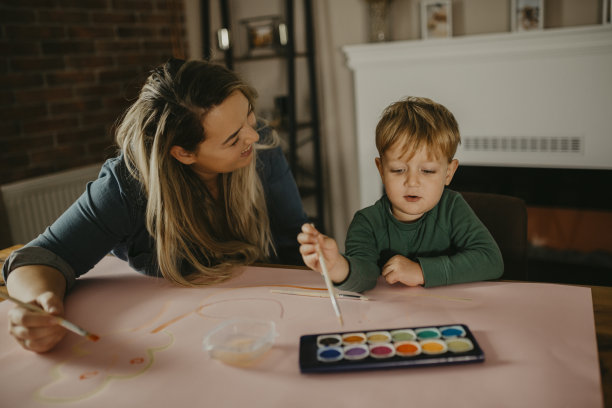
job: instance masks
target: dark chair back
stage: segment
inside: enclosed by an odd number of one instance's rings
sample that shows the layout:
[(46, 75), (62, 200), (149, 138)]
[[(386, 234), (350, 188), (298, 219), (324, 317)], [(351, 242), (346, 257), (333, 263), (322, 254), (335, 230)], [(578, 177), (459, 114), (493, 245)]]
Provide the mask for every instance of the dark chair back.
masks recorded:
[(527, 211), (525, 201), (516, 197), (491, 193), (461, 192), (467, 202), (490, 232), (500, 248), (504, 261), (504, 273), (501, 279), (516, 280), (528, 280), (527, 259)]

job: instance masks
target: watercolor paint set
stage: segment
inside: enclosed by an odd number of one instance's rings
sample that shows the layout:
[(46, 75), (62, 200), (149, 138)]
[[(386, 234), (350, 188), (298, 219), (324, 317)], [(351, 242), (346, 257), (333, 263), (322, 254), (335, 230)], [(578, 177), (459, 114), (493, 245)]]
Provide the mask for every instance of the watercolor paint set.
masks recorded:
[(463, 324), (441, 325), (360, 331), (313, 334), (300, 336), (300, 345), (299, 364), (302, 373), (316, 373), (429, 366), (483, 362), (486, 357), (469, 328)]

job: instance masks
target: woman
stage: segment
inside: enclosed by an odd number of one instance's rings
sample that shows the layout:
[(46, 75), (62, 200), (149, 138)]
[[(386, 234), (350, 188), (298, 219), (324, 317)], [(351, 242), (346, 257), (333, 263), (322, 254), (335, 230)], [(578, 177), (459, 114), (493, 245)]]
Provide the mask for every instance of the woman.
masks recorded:
[[(121, 150), (119, 155), (104, 164), (97, 180), (89, 184), (84, 194), (46, 231), (23, 248), (13, 253), (2, 268), (10, 294), (24, 301), (36, 303), (51, 314), (63, 316), (63, 296), (74, 284), (76, 278), (89, 270), (109, 252), (126, 261), (137, 271), (152, 276), (160, 276), (179, 285), (192, 286), (213, 284), (230, 278), (236, 266), (260, 261), (290, 263), (301, 263), (296, 236), (306, 219), (297, 188), (273, 131), (256, 121), (253, 108), (256, 92), (232, 72), (220, 66), (200, 61), (172, 60), (153, 71), (146, 81), (135, 103), (128, 109), (117, 128), (117, 141)], [(63, 337), (66, 331), (51, 317), (34, 314), (18, 307), (9, 312), (10, 332), (25, 349), (40, 352), (51, 350)]]

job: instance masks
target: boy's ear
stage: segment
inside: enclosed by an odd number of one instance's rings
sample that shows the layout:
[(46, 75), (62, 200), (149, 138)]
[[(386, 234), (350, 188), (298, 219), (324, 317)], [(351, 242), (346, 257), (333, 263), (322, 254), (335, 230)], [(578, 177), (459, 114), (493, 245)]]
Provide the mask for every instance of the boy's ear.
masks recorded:
[(453, 159), (449, 164), (447, 168), (447, 171), (445, 185), (449, 185), (458, 167), (459, 163), (457, 159)]
[(170, 148), (170, 154), (177, 160), (182, 163), (186, 165), (191, 165), (196, 161), (195, 154), (186, 150), (180, 146), (175, 145)]
[(380, 175), (381, 179), (383, 178), (383, 171), (382, 162), (380, 157), (376, 157), (375, 160), (376, 165)]

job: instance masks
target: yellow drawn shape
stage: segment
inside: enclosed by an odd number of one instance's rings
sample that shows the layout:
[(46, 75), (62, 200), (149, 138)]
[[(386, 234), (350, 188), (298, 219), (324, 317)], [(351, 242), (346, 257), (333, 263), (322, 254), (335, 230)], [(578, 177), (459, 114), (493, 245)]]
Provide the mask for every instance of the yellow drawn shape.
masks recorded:
[[(68, 360), (55, 366), (51, 371), (52, 381), (39, 389), (35, 393), (35, 398), (41, 402), (56, 403), (64, 403), (80, 401), (92, 396), (104, 389), (111, 381), (119, 379), (128, 379), (136, 377), (146, 372), (154, 363), (154, 355), (155, 353), (169, 348), (174, 342), (174, 336), (169, 332), (163, 332), (170, 338), (167, 344), (162, 346), (149, 348), (146, 351), (149, 358), (148, 363), (135, 373), (131, 374), (110, 374), (106, 376), (99, 386), (85, 394), (72, 397), (51, 397), (45, 396), (45, 390), (61, 380), (63, 377), (61, 373), (61, 367), (71, 360)], [(88, 372), (83, 375), (90, 375), (94, 372)]]

